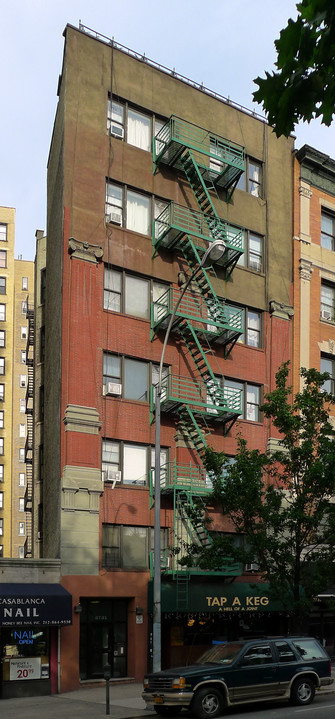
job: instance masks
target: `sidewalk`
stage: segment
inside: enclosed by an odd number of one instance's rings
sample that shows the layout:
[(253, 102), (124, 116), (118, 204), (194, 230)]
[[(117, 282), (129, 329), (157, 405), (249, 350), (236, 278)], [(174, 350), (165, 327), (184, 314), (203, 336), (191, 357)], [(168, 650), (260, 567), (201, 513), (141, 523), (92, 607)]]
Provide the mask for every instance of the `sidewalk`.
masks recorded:
[[(74, 691), (45, 697), (35, 697), (0, 700), (0, 707), (1, 715), (7, 719), (99, 719), (106, 716), (106, 686), (94, 687), (83, 687)], [(144, 717), (150, 718), (157, 715), (152, 709), (148, 710), (141, 696), (142, 688), (142, 683), (115, 684), (110, 683), (110, 719), (132, 719)], [(334, 683), (330, 686), (322, 689), (322, 694), (335, 694), (335, 667), (331, 670)]]

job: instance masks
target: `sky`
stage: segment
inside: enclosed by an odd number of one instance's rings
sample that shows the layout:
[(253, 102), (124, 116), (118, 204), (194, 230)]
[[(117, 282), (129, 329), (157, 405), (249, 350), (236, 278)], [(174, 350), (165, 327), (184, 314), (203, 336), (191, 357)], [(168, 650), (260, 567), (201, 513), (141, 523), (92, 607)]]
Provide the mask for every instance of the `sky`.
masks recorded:
[[(16, 257), (33, 261), (35, 254), (35, 231), (46, 229), (46, 179), (48, 155), (57, 103), (57, 84), (61, 71), (64, 42), (63, 31), (68, 23), (77, 27), (81, 24), (115, 41), (192, 80), (251, 110), (262, 114), (261, 107), (253, 103), (252, 94), (256, 88), (254, 78), (274, 69), (275, 53), (274, 41), (290, 17), (297, 18), (296, 0), (189, 0), (170, 0), (166, 3), (148, 0), (5, 0), (0, 0), (2, 33), (1, 38), (0, 83), (1, 92), (0, 113), (0, 206), (16, 207)], [(335, 158), (335, 123), (327, 129), (317, 121), (296, 127), (296, 149), (306, 143)]]

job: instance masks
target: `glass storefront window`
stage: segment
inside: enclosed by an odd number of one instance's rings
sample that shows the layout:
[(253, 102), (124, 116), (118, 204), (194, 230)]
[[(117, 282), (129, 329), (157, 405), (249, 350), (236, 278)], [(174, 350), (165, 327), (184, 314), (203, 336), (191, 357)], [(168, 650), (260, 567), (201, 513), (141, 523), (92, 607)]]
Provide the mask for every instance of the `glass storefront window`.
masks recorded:
[(50, 675), (49, 658), (49, 630), (36, 627), (21, 627), (19, 628), (2, 628), (1, 636), (3, 679), (5, 681), (32, 679), (48, 679)]

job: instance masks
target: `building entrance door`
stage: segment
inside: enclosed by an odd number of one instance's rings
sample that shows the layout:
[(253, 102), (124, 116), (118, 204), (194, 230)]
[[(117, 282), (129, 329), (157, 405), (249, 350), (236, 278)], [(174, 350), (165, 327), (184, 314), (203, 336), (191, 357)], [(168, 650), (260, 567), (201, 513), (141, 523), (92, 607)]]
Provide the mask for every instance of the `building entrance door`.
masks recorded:
[(105, 664), (109, 663), (111, 667), (111, 678), (127, 676), (127, 600), (99, 599), (80, 599), (80, 603), (82, 607), (80, 622), (80, 679), (91, 679), (103, 677)]

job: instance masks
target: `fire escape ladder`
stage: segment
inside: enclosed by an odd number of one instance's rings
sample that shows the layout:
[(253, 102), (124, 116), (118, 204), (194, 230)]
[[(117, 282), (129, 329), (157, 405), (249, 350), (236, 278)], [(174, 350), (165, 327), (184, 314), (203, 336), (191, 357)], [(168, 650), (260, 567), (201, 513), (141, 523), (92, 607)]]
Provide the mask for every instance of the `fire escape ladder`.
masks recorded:
[(179, 419), (178, 424), (178, 429), (184, 434), (196, 451), (201, 462), (204, 463), (206, 449), (208, 448), (208, 444), (207, 440), (211, 435), (210, 429), (204, 419), (205, 418), (196, 418), (190, 407), (187, 405), (183, 405), (178, 412)]
[(182, 336), (195, 364), (196, 368), (207, 387), (207, 392), (210, 399), (213, 404), (225, 404), (224, 394), (213, 371), (208, 362), (206, 356), (209, 352), (212, 356), (213, 354), (212, 350), (204, 350), (198, 338), (194, 327), (186, 320), (182, 320), (179, 324), (179, 328)]
[[(207, 185), (204, 180), (202, 174), (196, 161), (195, 160), (191, 151), (186, 148), (180, 157), (183, 169), (201, 210), (204, 214), (209, 215), (219, 222), (221, 221), (218, 215), (214, 204), (209, 194)], [(210, 188), (217, 194), (214, 186), (212, 183)]]
[(28, 321), (28, 330), (26, 350), (26, 363), (28, 370), (28, 375), (26, 395), (26, 414), (27, 430), (25, 447), (26, 489), (24, 499), (24, 507), (26, 514), (26, 538), (24, 548), (24, 556), (30, 559), (33, 555), (33, 540), (32, 536), (33, 528), (32, 520), (33, 504), (33, 411), (34, 389), (34, 364), (33, 360), (35, 328), (34, 315), (34, 310), (32, 306), (29, 306), (29, 297), (27, 297), (27, 309), (26, 314)]

